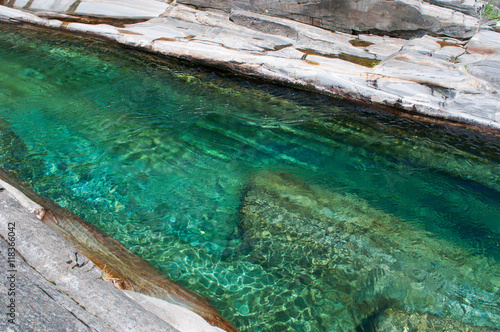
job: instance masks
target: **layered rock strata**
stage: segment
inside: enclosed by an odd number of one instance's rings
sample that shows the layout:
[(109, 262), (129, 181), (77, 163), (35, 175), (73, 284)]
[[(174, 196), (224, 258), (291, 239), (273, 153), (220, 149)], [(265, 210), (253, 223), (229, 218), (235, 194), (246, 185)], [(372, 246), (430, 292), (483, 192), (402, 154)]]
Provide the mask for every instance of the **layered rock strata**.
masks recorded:
[[(469, 41), (442, 36), (415, 36), (410, 40), (370, 34), (351, 34), (330, 31), (293, 20), (261, 14), (237, 8), (255, 9), (243, 6), (235, 7), (231, 4), (231, 12), (197, 9), (175, 3), (168, 4), (152, 0), (141, 2), (132, 0), (122, 5), (112, 0), (98, 1), (92, 12), (85, 9), (86, 0), (64, 5), (40, 5), (33, 1), (28, 8), (19, 1), (8, 1), (8, 5), (19, 9), (0, 7), (0, 20), (8, 22), (24, 22), (81, 33), (96, 35), (129, 46), (197, 63), (214, 66), (232, 71), (347, 99), (388, 106), (443, 119), (497, 129), (500, 129), (500, 98), (498, 94), (498, 69), (500, 65), (500, 35), (493, 29), (479, 29), (479, 20), (466, 14), (479, 8), (482, 3), (474, 1), (447, 2), (446, 8), (436, 6), (441, 2), (433, 1), (434, 17), (450, 14), (453, 20), (465, 15), (453, 23), (439, 22), (440, 27), (458, 26), (469, 34), (450, 34), (459, 37), (471, 37)], [(427, 2), (419, 3), (418, 12), (423, 13)], [(222, 6), (225, 2), (210, 2), (212, 7)], [(404, 3), (396, 1), (383, 1), (395, 5)], [(409, 31), (421, 30), (414, 25)], [(121, 6), (118, 12), (115, 6)]]
[(476, 1), (429, 1), (407, 0), (388, 1), (380, 0), (347, 1), (339, 0), (304, 1), (290, 0), (283, 1), (249, 0), (228, 0), (222, 1), (200, 0), (178, 0), (179, 3), (193, 5), (197, 7), (218, 9), (228, 12), (241, 9), (252, 12), (290, 19), (329, 30), (351, 33), (381, 32), (385, 34), (407, 34), (414, 35), (422, 32), (449, 36), (459, 38), (470, 38), (478, 28), (478, 16), (481, 4)]

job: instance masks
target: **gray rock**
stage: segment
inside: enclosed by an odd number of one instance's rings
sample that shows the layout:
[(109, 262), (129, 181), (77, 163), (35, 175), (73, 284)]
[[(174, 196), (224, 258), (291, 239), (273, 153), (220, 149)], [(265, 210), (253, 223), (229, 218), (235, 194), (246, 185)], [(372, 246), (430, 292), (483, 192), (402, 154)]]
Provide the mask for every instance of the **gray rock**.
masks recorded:
[(495, 86), (500, 89), (500, 61), (484, 60), (474, 62), (474, 63), (468, 66), (468, 72), (472, 75), (485, 80), (491, 83)]
[(347, 1), (336, 0), (306, 1), (289, 0), (276, 2), (261, 0), (241, 0), (217, 2), (210, 0), (180, 0), (177, 2), (199, 7), (220, 9), (228, 12), (239, 9), (269, 15), (292, 19), (304, 23), (335, 31), (352, 32), (382, 31), (386, 33), (415, 35), (415, 32), (421, 31), (461, 38), (471, 37), (480, 23), (477, 18), (476, 1), (442, 1), (424, 2), (413, 0), (385, 1), (379, 0)]
[[(14, 248), (16, 252), (14, 265), (19, 271), (19, 287), (26, 285), (19, 293), (18, 324), (14, 330), (25, 331), (21, 326), (34, 326), (46, 323), (54, 331), (83, 331), (87, 330), (108, 331), (177, 331), (173, 327), (132, 300), (111, 284), (102, 280), (103, 272), (65, 240), (30, 213), (11, 195), (12, 188), (1, 180), (1, 187), (9, 189), (0, 192), (0, 235), (11, 243), (9, 236), (9, 226), (14, 226)], [(43, 302), (32, 302), (31, 297), (36, 298)], [(0, 245), (4, 248), (6, 243), (2, 240)], [(61, 313), (61, 321), (57, 315)], [(16, 196), (23, 195), (16, 192)], [(42, 303), (46, 308), (45, 312)]]
[(471, 16), (478, 17), (483, 6), (483, 2), (474, 0), (424, 0), (424, 1), (438, 6), (455, 10)]
[[(8, 269), (2, 269), (2, 273), (14, 273), (16, 288), (19, 292), (12, 296), (16, 296), (16, 325), (12, 325), (14, 331), (25, 331), (31, 329), (23, 327), (42, 326), (35, 330), (51, 331), (187, 331), (208, 332), (223, 331), (222, 329), (212, 326), (203, 318), (181, 304), (191, 301), (198, 301), (195, 305), (204, 306), (211, 319), (224, 326), (228, 326), (228, 332), (237, 330), (213, 311), (206, 299), (184, 290), (175, 283), (175, 294), (180, 297), (179, 305), (131, 291), (124, 292), (121, 290), (126, 282), (121, 279), (111, 280), (119, 268), (116, 257), (123, 256), (123, 249), (116, 240), (108, 240), (108, 247), (94, 239), (89, 230), (82, 232), (85, 227), (80, 224), (68, 222), (68, 215), (64, 216), (64, 210), (57, 211), (56, 205), (50, 205), (50, 209), (40, 206), (7, 182), (0, 179), (0, 234), (8, 243), (0, 239), (0, 247), (3, 253), (9, 253), (7, 261), (2, 260), (1, 264), (8, 263)], [(73, 241), (80, 244), (80, 248), (91, 253), (88, 248), (99, 246), (99, 251), (92, 256), (100, 263), (107, 262), (102, 270), (51, 228), (56, 229)], [(142, 263), (142, 268), (129, 273), (136, 275), (148, 274), (150, 283), (161, 282), (161, 274), (149, 265)], [(130, 265), (141, 264), (141, 260), (129, 253)], [(113, 249), (114, 260), (98, 255)], [(153, 295), (160, 296), (162, 291), (168, 293), (173, 289), (163, 289), (156, 287)], [(107, 237), (102, 233), (97, 235), (101, 241)], [(9, 283), (2, 282), (1, 287), (10, 287)], [(6, 295), (11, 296), (6, 292), (2, 292), (2, 300)], [(2, 179), (7, 176), (1, 171)], [(136, 284), (137, 290), (144, 290)], [(175, 302), (175, 297), (171, 296), (170, 300)], [(156, 278), (150, 273), (157, 273)]]
[[(111, 329), (87, 312), (72, 299), (58, 289), (27, 264), (16, 251), (15, 273), (9, 272), (13, 269), (9, 267), (7, 254), (9, 247), (4, 239), (0, 239), (0, 277), (2, 281), (0, 285), (0, 302), (4, 310), (3, 316), (0, 322), (0, 330), (5, 331), (27, 331), (31, 330), (52, 332), (75, 331), (113, 331)], [(9, 311), (6, 307), (12, 299), (14, 300), (12, 308), (13, 317), (9, 315), (5, 316), (5, 310)]]
[[(0, 6), (0, 20), (15, 20), (52, 27), (61, 27), (70, 31), (93, 34), (130, 46), (174, 57), (227, 69), (246, 75), (256, 76), (349, 99), (385, 105), (444, 119), (500, 129), (499, 97), (493, 62), (486, 66), (478, 66), (469, 73), (468, 69), (476, 62), (484, 60), (499, 61), (498, 51), (500, 44), (499, 34), (493, 31), (480, 31), (464, 47), (464, 41), (426, 36), (409, 40), (365, 34), (354, 36), (345, 33), (333, 32), (295, 21), (237, 10), (233, 13), (244, 26), (230, 21), (230, 15), (223, 12), (203, 11), (181, 5), (175, 5), (161, 16), (142, 23), (128, 24), (124, 27), (63, 22), (55, 19), (45, 19), (32, 14)], [(266, 26), (279, 35), (263, 32)], [(261, 23), (251, 25), (252, 20)]]
[(95, 16), (121, 18), (148, 18), (157, 17), (164, 13), (168, 6), (168, 4), (155, 0), (79, 0), (81, 1), (67, 0), (50, 1), (38, 0), (29, 1), (23, 0), (8, 1), (6, 4), (12, 7), (27, 10), (38, 11), (61, 12), (72, 14), (91, 16)]
[(299, 33), (294, 28), (289, 25), (284, 24), (278, 19), (269, 16), (257, 15), (253, 14), (249, 12), (238, 10), (240, 11), (233, 11), (229, 17), (230, 20), (236, 24), (250, 28), (250, 29), (270, 34), (283, 36), (289, 38), (296, 39)]

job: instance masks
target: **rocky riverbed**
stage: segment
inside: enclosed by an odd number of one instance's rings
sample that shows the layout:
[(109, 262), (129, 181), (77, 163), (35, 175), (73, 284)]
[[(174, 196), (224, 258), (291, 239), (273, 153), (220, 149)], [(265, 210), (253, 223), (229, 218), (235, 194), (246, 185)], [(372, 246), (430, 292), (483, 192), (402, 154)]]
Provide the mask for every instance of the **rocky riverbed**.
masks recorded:
[(131, 1), (63, 1), (53, 2), (11, 0), (0, 7), (0, 20), (10, 22), (25, 22), (80, 33), (96, 35), (125, 45), (176, 58), (230, 70), (242, 74), (266, 79), (351, 100), (398, 108), (417, 114), (496, 129), (500, 129), (500, 98), (498, 93), (500, 72), (500, 37), (494, 22), (484, 25), (480, 14), (485, 2), (477, 1), (385, 1), (367, 0), (355, 3), (338, 1), (303, 2), (288, 1), (275, 4), (264, 1), (176, 1), (168, 3), (153, 0)]
[[(342, 2), (335, 1), (303, 2), (229, 1), (176, 1), (169, 3), (151, 0), (54, 1), (0, 1), (0, 21), (32, 24), (77, 33), (88, 34), (154, 53), (323, 93), (348, 100), (398, 108), (408, 112), (495, 130), (500, 129), (500, 117), (498, 88), (500, 84), (500, 36), (497, 23), (483, 24), (481, 13), (484, 3), (480, 1), (380, 1)], [(498, 322), (498, 310), (486, 317), (471, 309), (463, 315), (454, 309), (464, 305), (460, 286), (454, 283), (437, 284), (433, 278), (436, 261), (457, 271), (448, 279), (465, 278), (474, 286), (476, 303), (493, 302), (492, 295), (498, 294), (498, 269), (486, 260), (472, 260), (457, 247), (444, 252), (440, 243), (429, 237), (424, 247), (420, 240), (428, 235), (406, 227), (390, 216), (382, 216), (359, 201), (328, 193), (318, 195), (318, 189), (306, 187), (283, 174), (263, 174), (252, 179), (242, 205), (242, 228), (246, 230), (247, 240), (241, 250), (247, 251), (250, 258), (271, 266), (286, 258), (290, 263), (289, 273), (305, 272), (304, 277), (324, 269), (330, 272), (333, 298), (324, 299), (343, 320), (325, 321), (326, 326), (348, 326), (356, 330), (364, 325), (362, 318), (349, 316), (353, 308), (376, 319), (371, 322), (375, 331), (431, 324), (437, 329), (474, 330), (468, 323), (479, 320), (485, 326), (491, 318)], [(59, 322), (46, 322), (42, 319), (45, 308), (58, 308), (53, 311), (75, 330), (105, 330), (110, 325), (116, 330), (193, 330), (192, 323), (202, 330), (218, 330), (185, 308), (184, 295), (170, 296), (175, 286), (156, 285), (151, 295), (168, 298), (168, 303), (137, 293), (117, 290), (101, 279), (103, 275), (120, 288), (135, 287), (122, 277), (139, 269), (134, 265), (121, 271), (102, 270), (80, 254), (83, 236), (73, 245), (64, 242), (25, 210), (7, 193), (2, 193), (2, 222), (29, 220), (27, 224), (38, 229), (21, 230), (20, 237), (29, 238), (29, 234), (48, 234), (60, 245), (47, 248), (41, 241), (23, 241), (34, 247), (16, 249), (24, 258), (20, 263), (19, 285), (25, 285), (36, 298), (41, 307), (19, 310), (20, 314), (35, 313), (33, 320), (57, 328)], [(103, 306), (69, 281), (80, 279), (104, 295), (129, 306)], [(324, 263), (295, 258), (294, 252), (323, 250), (324, 246), (330, 248)], [(318, 197), (325, 195), (340, 206), (353, 206), (352, 211), (329, 211)], [(218, 326), (230, 331), (234, 328), (201, 300), (210, 310), (204, 318), (218, 320)], [(42, 260), (36, 255), (41, 249), (53, 255), (51, 268), (38, 264)], [(483, 276), (476, 272), (476, 264), (491, 265), (491, 271)], [(315, 223), (330, 224), (331, 237), (324, 237), (325, 230), (316, 229)], [(387, 255), (387, 246), (401, 248), (400, 257)], [(417, 312), (431, 303), (436, 312), (424, 315)], [(110, 310), (114, 312), (135, 312), (129, 317), (102, 314)], [(135, 316), (148, 317), (148, 325), (136, 324)], [(356, 285), (368, 285), (373, 293), (361, 292)], [(401, 235), (390, 242), (384, 233), (388, 232)], [(449, 318), (444, 319), (431, 315), (446, 312)], [(349, 270), (352, 264), (362, 267), (359, 271)], [(381, 291), (391, 294), (390, 298), (380, 296)], [(62, 262), (69, 252), (72, 256), (68, 262)], [(177, 319), (182, 316), (192, 317), (182, 322)], [(2, 241), (2, 252), (9, 250)], [(198, 298), (186, 290), (187, 297)], [(203, 310), (193, 308), (203, 317)], [(342, 260), (345, 252), (350, 261)], [(289, 196), (295, 190), (301, 195)], [(355, 300), (344, 301), (345, 296)]]

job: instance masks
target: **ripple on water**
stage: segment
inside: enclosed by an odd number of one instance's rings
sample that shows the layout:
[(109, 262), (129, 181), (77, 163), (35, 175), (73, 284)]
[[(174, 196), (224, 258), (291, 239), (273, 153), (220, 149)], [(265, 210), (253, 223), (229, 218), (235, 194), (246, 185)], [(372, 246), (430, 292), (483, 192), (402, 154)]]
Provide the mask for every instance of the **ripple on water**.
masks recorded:
[(500, 222), (500, 146), (498, 138), (469, 130), (419, 122), (318, 96), (165, 63), (84, 38), (7, 27), (0, 36), (3, 46), (0, 50), (0, 164), (33, 184), (37, 191), (81, 215), (177, 281), (210, 298), (223, 315), (244, 331), (306, 331), (355, 330), (364, 324), (378, 324), (379, 328), (403, 326), (409, 321), (461, 328), (456, 324), (473, 324), (500, 327), (499, 299)]

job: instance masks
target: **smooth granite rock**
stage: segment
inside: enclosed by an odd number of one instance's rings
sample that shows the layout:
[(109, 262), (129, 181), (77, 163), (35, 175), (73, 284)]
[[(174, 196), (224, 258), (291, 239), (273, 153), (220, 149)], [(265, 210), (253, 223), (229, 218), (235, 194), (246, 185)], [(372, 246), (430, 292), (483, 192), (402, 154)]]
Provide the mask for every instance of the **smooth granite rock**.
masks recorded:
[(478, 17), (483, 5), (482, 1), (470, 0), (424, 0), (424, 1), (438, 6), (455, 10), (463, 13), (468, 15)]
[(16, 254), (14, 274), (9, 266), (7, 254), (9, 247), (4, 239), (0, 237), (0, 280), (0, 301), (3, 311), (14, 298), (13, 315), (6, 315), (4, 311), (0, 323), (0, 330), (5, 331), (27, 331), (31, 330), (52, 332), (75, 331), (92, 331), (92, 328), (101, 331), (113, 331), (108, 327), (89, 313), (68, 296), (59, 290), (25, 262), (21, 255)]
[(12, 7), (25, 10), (57, 12), (64, 12), (70, 14), (93, 16), (111, 16), (115, 18), (149, 18), (156, 17), (164, 13), (168, 6), (168, 4), (155, 0), (82, 0), (78, 1), (70, 0), (54, 0), (56, 1), (36, 0), (31, 1), (25, 0), (7, 1), (7, 4)]
[[(15, 261), (9, 260), (9, 268), (16, 270), (15, 277), (22, 289), (18, 296), (17, 318), (13, 331), (26, 331), (23, 326), (48, 325), (37, 330), (58, 331), (194, 331), (223, 331), (222, 329), (212, 326), (200, 316), (185, 307), (191, 301), (199, 301), (192, 305), (199, 307), (205, 305), (212, 319), (218, 320), (207, 300), (174, 284), (171, 288), (150, 287), (151, 294), (160, 297), (170, 293), (169, 302), (130, 291), (126, 293), (122, 291), (130, 283), (137, 291), (145, 291), (135, 282), (143, 276), (150, 279), (145, 282), (158, 283), (165, 278), (158, 270), (155, 277), (153, 268), (134, 255), (128, 252), (115, 240), (109, 239), (103, 233), (92, 233), (81, 224), (70, 220), (70, 215), (45, 201), (50, 207), (40, 205), (7, 182), (0, 179), (0, 229), (2, 256), (15, 251)], [(128, 264), (132, 266), (143, 265), (135, 270), (130, 270), (127, 277), (120, 277), (120, 257), (128, 255)], [(80, 252), (92, 253), (92, 261)], [(78, 249), (67, 241), (62, 235), (78, 245)], [(227, 323), (228, 331), (235, 331), (234, 327)], [(110, 252), (111, 259), (105, 257), (106, 252)], [(8, 293), (2, 292), (3, 300), (9, 300), (3, 296)], [(6, 174), (2, 172), (1, 176), (6, 180)], [(218, 318), (219, 323), (224, 319)]]
[(309, 0), (301, 1), (293, 0), (277, 1), (255, 0), (214, 1), (199, 0), (178, 0), (178, 2), (203, 8), (210, 8), (222, 10), (229, 12), (233, 10), (241, 9), (252, 12), (292, 19), (304, 23), (335, 31), (351, 32), (355, 31), (360, 32), (382, 31), (386, 33), (399, 34), (404, 33), (413, 35), (421, 31), (461, 38), (471, 37), (479, 24), (477, 9), (481, 2), (471, 1), (464, 3), (457, 1), (442, 1), (424, 2), (416, 0), (385, 1), (381, 0), (346, 1), (338, 0)]
[[(15, 254), (13, 262), (14, 272), (18, 293), (13, 296), (19, 303), (16, 322), (14, 330), (23, 331), (23, 326), (31, 328), (38, 325), (42, 330), (63, 331), (177, 331), (173, 327), (125, 296), (116, 288), (102, 279), (103, 272), (66, 241), (27, 211), (11, 194), (12, 189), (2, 181), (0, 185), (4, 190), (0, 192), (0, 234), (3, 238), (0, 243), (4, 257), (7, 243), (14, 243)], [(13, 226), (14, 242), (9, 235), (9, 226)], [(39, 297), (40, 303), (34, 299)]]
[(69, 31), (96, 35), (130, 46), (196, 63), (203, 64), (331, 95), (342, 98), (393, 107), (438, 118), (496, 129), (500, 129), (500, 116), (497, 72), (499, 60), (500, 35), (492, 30), (481, 30), (467, 43), (459, 39), (425, 36), (408, 40), (383, 36), (364, 34), (353, 35), (325, 30), (317, 27), (287, 19), (240, 10), (235, 10), (230, 14), (219, 11), (201, 10), (173, 3), (160, 17), (137, 23), (125, 23), (93, 24), (42, 18), (36, 15), (6, 7), (0, 7), (0, 21), (22, 21), (50, 27), (59, 27)]

